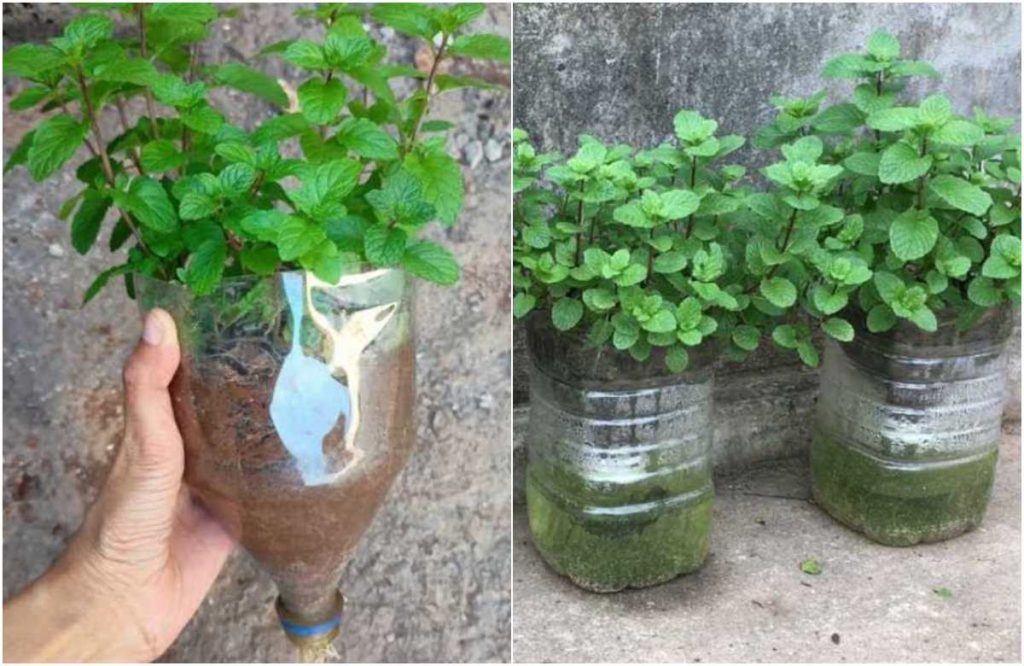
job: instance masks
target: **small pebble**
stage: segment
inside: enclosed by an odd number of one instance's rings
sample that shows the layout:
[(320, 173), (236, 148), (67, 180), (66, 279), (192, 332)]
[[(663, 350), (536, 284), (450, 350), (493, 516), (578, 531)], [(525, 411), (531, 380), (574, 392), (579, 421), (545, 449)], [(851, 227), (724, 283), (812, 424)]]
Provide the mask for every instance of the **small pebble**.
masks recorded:
[(487, 141), (485, 148), (485, 156), (489, 162), (494, 162), (502, 158), (502, 145), (492, 138)]
[(62, 257), (66, 254), (62, 246), (56, 243), (49, 244), (48, 250), (49, 254), (54, 257)]

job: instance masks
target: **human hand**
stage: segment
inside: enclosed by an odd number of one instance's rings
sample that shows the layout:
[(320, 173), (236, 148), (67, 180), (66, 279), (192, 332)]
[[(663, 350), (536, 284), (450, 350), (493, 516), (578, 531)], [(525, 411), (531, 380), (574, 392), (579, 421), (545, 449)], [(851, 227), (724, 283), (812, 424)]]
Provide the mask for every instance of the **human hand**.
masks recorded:
[(193, 501), (183, 481), (184, 463), (183, 442), (175, 421), (168, 387), (181, 359), (174, 322), (164, 310), (153, 310), (145, 318), (143, 335), (124, 369), (125, 401), (125, 428), (122, 441), (104, 486), (66, 553), (50, 570), (4, 606), (4, 652), (6, 661), (149, 661), (163, 654), (197, 609), (234, 545), (224, 528)]

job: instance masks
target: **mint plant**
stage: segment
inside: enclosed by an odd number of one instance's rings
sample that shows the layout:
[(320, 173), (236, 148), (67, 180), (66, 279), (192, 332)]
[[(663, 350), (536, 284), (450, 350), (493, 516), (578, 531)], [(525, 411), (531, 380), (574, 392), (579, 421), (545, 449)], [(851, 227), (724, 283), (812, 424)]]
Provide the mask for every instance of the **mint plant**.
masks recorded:
[[(280, 270), (304, 269), (331, 283), (360, 266), (399, 266), (416, 276), (442, 284), (455, 283), (460, 267), (445, 247), (417, 237), (429, 222), (454, 225), (463, 204), (463, 183), (459, 164), (446, 153), (444, 133), (452, 124), (427, 118), (433, 96), (464, 87), (492, 89), (486, 81), (444, 73), (443, 62), (461, 57), (509, 61), (509, 40), (496, 35), (470, 33), (467, 26), (486, 9), (483, 4), (435, 5), (325, 5), (297, 12), (318, 19), (325, 29), (322, 40), (287, 40), (267, 46), (261, 55), (282, 57), (308, 74), (297, 87), (297, 109), (277, 81), (245, 63), (200, 63), (198, 47), (216, 21), (235, 15), (210, 3), (92, 5), (46, 44), (21, 44), (4, 53), (4, 70), (31, 83), (10, 102), (13, 110), (56, 111), (23, 137), (3, 170), (23, 165), (37, 182), (54, 175), (84, 146), (92, 156), (75, 170), (83, 188), (60, 207), (61, 219), (71, 218), (72, 245), (82, 255), (92, 249), (108, 216), (116, 218), (109, 242), (111, 252), (127, 246), (127, 260), (101, 273), (84, 294), (87, 302), (115, 276), (123, 276), (130, 296), (136, 273), (187, 284), (195, 294), (210, 294), (225, 277), (247, 274), (266, 276)], [(235, 127), (208, 101), (211, 88), (227, 86), (265, 100), (282, 112), (255, 129)], [(429, 72), (389, 61), (387, 49), (366, 30), (369, 21), (427, 42), (432, 56)], [(115, 110), (121, 133), (107, 137), (100, 119)], [(395, 79), (414, 79), (413, 91), (401, 98), (392, 86)], [(128, 105), (135, 97), (144, 100), (145, 114), (132, 121)], [(293, 138), (301, 150), (301, 159), (282, 156)]]
[[(870, 332), (887, 331), (903, 318), (929, 333), (937, 329), (939, 317), (955, 317), (961, 330), (970, 327), (987, 309), (1020, 302), (1020, 136), (1009, 133), (1013, 120), (992, 118), (979, 108), (970, 119), (956, 113), (945, 95), (932, 94), (916, 104), (900, 99), (908, 79), (940, 76), (929, 64), (904, 58), (898, 39), (880, 31), (870, 37), (865, 52), (839, 55), (824, 66), (824, 78), (855, 81), (850, 99), (817, 111), (823, 97), (819, 94), (808, 103), (786, 102), (804, 113), (785, 108), (773, 124), (759, 132), (760, 147), (768, 147), (806, 136), (783, 147), (784, 153), (813, 145), (816, 158), (833, 171), (834, 185), (811, 195), (824, 203), (835, 226), (819, 247), (811, 246), (800, 254), (805, 266), (799, 270), (809, 281), (801, 307), (837, 340), (851, 340), (855, 331), (848, 320), (860, 311)], [(782, 168), (764, 174), (792, 196), (792, 186)], [(784, 346), (793, 346), (792, 329), (784, 329), (775, 340)], [(806, 321), (798, 337), (806, 340)]]
[(720, 160), (743, 145), (745, 139), (736, 135), (717, 136), (718, 123), (686, 109), (674, 117), (676, 141), (638, 152), (626, 145), (607, 146), (589, 135), (580, 136), (578, 152), (568, 160), (553, 154), (538, 155), (524, 131), (515, 131), (514, 186), (516, 193), (514, 217), (514, 315), (523, 317), (540, 308), (560, 332), (586, 328), (588, 344), (626, 351), (637, 361), (645, 362), (656, 348), (664, 349), (664, 364), (673, 372), (684, 371), (689, 362), (688, 350), (714, 340), (728, 358), (741, 358), (756, 347), (774, 317), (787, 310), (786, 299), (767, 288), (780, 305), (772, 305), (766, 295), (752, 292), (750, 275), (743, 260), (743, 245), (724, 232), (741, 221), (749, 191), (737, 185), (746, 172), (740, 165), (717, 165)]

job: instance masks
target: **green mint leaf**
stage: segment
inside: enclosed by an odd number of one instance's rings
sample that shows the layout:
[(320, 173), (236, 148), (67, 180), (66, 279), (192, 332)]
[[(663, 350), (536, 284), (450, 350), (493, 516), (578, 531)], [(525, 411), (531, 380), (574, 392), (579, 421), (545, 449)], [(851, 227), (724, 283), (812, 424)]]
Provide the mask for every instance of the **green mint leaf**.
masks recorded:
[(796, 302), (797, 294), (796, 287), (788, 279), (780, 277), (762, 280), (760, 284), (760, 292), (768, 301), (777, 307), (783, 308), (787, 308), (791, 306)]
[(373, 224), (366, 229), (364, 237), (364, 253), (369, 262), (378, 266), (393, 266), (398, 264), (403, 258), (406, 250), (407, 236), (406, 232), (398, 228), (391, 228), (382, 224)]
[(668, 309), (662, 309), (658, 311), (646, 321), (640, 325), (643, 329), (652, 333), (666, 333), (675, 331), (677, 324), (676, 320), (672, 311)]
[(79, 254), (85, 255), (96, 241), (104, 219), (111, 203), (110, 199), (93, 189), (88, 189), (73, 219), (71, 229), (71, 237), (72, 245)]
[(867, 45), (868, 52), (878, 60), (887, 61), (895, 60), (900, 54), (900, 46), (899, 42), (893, 35), (883, 32), (875, 32), (869, 38)]
[(288, 216), (283, 212), (271, 209), (272, 210), (258, 210), (242, 218), (239, 225), (244, 232), (255, 239), (272, 243), (276, 243), (279, 229), (284, 225)]
[(348, 118), (340, 125), (334, 138), (339, 143), (363, 158), (375, 160), (387, 160), (396, 158), (398, 154), (398, 145), (394, 138), (376, 124), (366, 118)]
[(199, 220), (209, 217), (216, 211), (217, 205), (213, 199), (205, 194), (196, 192), (188, 192), (182, 198), (179, 205), (179, 213), (180, 219), (188, 221)]
[(653, 263), (653, 270), (655, 273), (668, 274), (677, 273), (683, 269), (687, 263), (686, 255), (681, 252), (675, 251), (671, 251), (657, 256)]
[(300, 114), (286, 114), (272, 118), (261, 125), (253, 134), (253, 139), (256, 144), (261, 144), (275, 143), (301, 134), (310, 129), (309, 121)]
[(126, 263), (121, 265), (112, 267), (105, 270), (98, 275), (84, 292), (82, 306), (91, 301), (108, 283), (111, 278), (128, 273), (135, 268), (131, 263)]
[(344, 257), (340, 254), (336, 245), (328, 239), (324, 239), (299, 258), (300, 265), (307, 270), (312, 271), (316, 277), (330, 284), (337, 284), (343, 274), (344, 262)]
[(577, 300), (570, 298), (561, 298), (555, 302), (551, 312), (552, 322), (556, 329), (560, 331), (567, 331), (575, 327), (582, 317), (583, 313), (583, 304)]
[(675, 116), (673, 122), (676, 135), (680, 141), (690, 144), (698, 144), (713, 136), (718, 127), (718, 122), (703, 118), (698, 112), (686, 110), (681, 110)]
[(530, 294), (524, 293), (517, 293), (513, 300), (513, 316), (518, 319), (522, 319), (536, 307), (537, 301), (536, 297)]
[(206, 134), (216, 134), (225, 121), (222, 115), (214, 109), (208, 106), (201, 106), (185, 112), (180, 115), (181, 122), (186, 126), (198, 132)]
[(148, 86), (153, 83), (158, 74), (157, 70), (149, 61), (141, 59), (130, 59), (120, 58), (115, 61), (98, 69), (93, 77), (99, 81), (126, 83), (143, 86)]
[(985, 135), (984, 130), (974, 124), (964, 120), (954, 119), (947, 122), (933, 131), (930, 137), (933, 142), (943, 144), (964, 147), (974, 146), (982, 141)]
[(919, 121), (918, 109), (911, 107), (894, 107), (874, 112), (867, 117), (866, 124), (872, 129), (889, 132), (901, 132), (916, 127)]
[(449, 32), (453, 32), (460, 27), (469, 23), (484, 13), (486, 5), (482, 3), (460, 3), (449, 8), (442, 20), (445, 30)]
[(255, 166), (257, 157), (256, 151), (252, 147), (236, 142), (219, 143), (215, 148), (215, 152), (222, 157), (228, 162), (233, 163), (243, 163), (251, 166)]
[(827, 62), (822, 72), (823, 78), (830, 79), (852, 79), (859, 78), (866, 75), (872, 73), (873, 69), (870, 62), (864, 57), (859, 54), (843, 54)]
[(591, 288), (583, 291), (582, 298), (585, 305), (594, 312), (602, 313), (612, 309), (616, 305), (617, 301), (615, 294), (611, 290), (603, 288)]
[(824, 146), (821, 140), (814, 136), (805, 136), (790, 144), (784, 145), (780, 148), (787, 161), (802, 161), (810, 163), (815, 163), (819, 159), (823, 152)]
[(453, 56), (492, 60), (503, 62), (509, 62), (511, 55), (511, 44), (507, 38), (492, 34), (471, 34), (457, 37), (449, 47), (448, 53)]
[(16, 111), (25, 110), (33, 107), (51, 95), (51, 91), (47, 88), (41, 87), (30, 87), (23, 90), (10, 101), (10, 109)]
[(861, 152), (857, 152), (844, 159), (842, 163), (845, 168), (856, 174), (874, 177), (878, 177), (881, 155), (877, 153)]
[(852, 324), (841, 318), (833, 317), (828, 319), (822, 324), (822, 328), (826, 334), (835, 339), (842, 342), (849, 342), (853, 340), (855, 334)]
[(272, 245), (250, 244), (246, 244), (240, 254), (240, 258), (243, 268), (252, 273), (259, 276), (269, 276), (275, 273), (280, 262), (280, 259), (276, 248)]
[(133, 179), (127, 192), (114, 190), (113, 194), (115, 203), (136, 218), (141, 225), (155, 232), (163, 234), (171, 234), (179, 228), (178, 218), (173, 205), (167, 193), (159, 182), (147, 177), (140, 176)]
[(882, 153), (878, 166), (878, 176), (881, 182), (888, 184), (897, 184), (912, 181), (927, 173), (933, 162), (932, 155), (919, 156), (913, 147), (905, 143), (899, 142), (890, 146)]
[(948, 98), (942, 95), (931, 95), (921, 102), (918, 108), (919, 124), (929, 128), (936, 128), (941, 126), (951, 119), (952, 115), (952, 107)]
[(400, 32), (410, 36), (423, 38), (429, 41), (441, 30), (436, 11), (432, 7), (409, 3), (383, 3), (374, 5), (371, 14), (373, 19)]
[(61, 66), (67, 61), (65, 55), (55, 48), (34, 44), (22, 44), (9, 49), (3, 56), (3, 69), (5, 74), (16, 76), (32, 80), (37, 80), (44, 75)]
[(462, 208), (464, 191), (461, 169), (456, 161), (446, 153), (432, 151), (409, 153), (403, 162), (403, 168), (416, 178), (422, 189), (423, 199), (435, 209), (438, 219), (447, 226), (454, 224)]
[(731, 337), (733, 341), (737, 346), (745, 351), (752, 351), (758, 347), (760, 340), (760, 332), (756, 327), (748, 325), (741, 325), (734, 329)]
[(835, 105), (827, 108), (812, 119), (812, 126), (815, 130), (827, 134), (841, 134), (851, 132), (865, 124), (866, 114), (859, 109), (856, 105), (847, 103)]
[(416, 241), (409, 244), (405, 249), (401, 262), (402, 267), (410, 273), (419, 277), (441, 285), (452, 285), (458, 281), (460, 274), (460, 269), (455, 259), (447, 249), (435, 243), (428, 241)]
[(885, 303), (890, 304), (899, 300), (906, 289), (904, 282), (894, 274), (883, 271), (876, 271), (873, 278), (875, 286), (880, 296)]
[(65, 113), (48, 118), (34, 130), (32, 142), (25, 157), (31, 177), (38, 182), (46, 179), (72, 157), (85, 140), (87, 127)]
[(94, 46), (99, 42), (112, 36), (114, 27), (113, 22), (110, 18), (104, 15), (91, 13), (77, 16), (69, 22), (63, 31), (63, 35), (69, 44), (77, 47), (88, 48)]
[(1001, 302), (1002, 298), (1000, 290), (996, 288), (990, 278), (980, 276), (973, 279), (968, 285), (968, 299), (973, 303), (984, 308), (991, 307)]
[(323, 50), (319, 45), (308, 40), (296, 40), (286, 47), (282, 55), (284, 59), (294, 65), (307, 69), (319, 70), (324, 69), (326, 62)]
[(819, 354), (816, 348), (809, 341), (802, 341), (797, 343), (797, 353), (803, 363), (812, 368), (817, 367), (819, 363)]
[(330, 27), (324, 43), (325, 58), (329, 66), (347, 70), (364, 64), (370, 59), (374, 52), (374, 45), (358, 16), (339, 16)]
[(228, 251), (227, 246), (222, 235), (218, 238), (212, 238), (204, 242), (193, 252), (189, 255), (182, 278), (197, 296), (211, 293), (220, 283), (222, 278)]
[(919, 259), (928, 254), (934, 247), (939, 235), (939, 224), (926, 210), (911, 209), (898, 216), (892, 223), (889, 232), (891, 250), (895, 256), (904, 261), (911, 261)]
[(613, 219), (617, 222), (631, 227), (642, 228), (649, 228), (654, 226), (650, 219), (646, 215), (638, 202), (633, 201), (627, 204), (615, 208), (613, 212)]
[(325, 240), (326, 236), (319, 226), (301, 217), (292, 215), (286, 217), (276, 226), (276, 237), (273, 242), (277, 245), (278, 253), (283, 261), (292, 261), (310, 252)]
[(256, 172), (254, 168), (248, 164), (242, 163), (237, 163), (226, 166), (221, 172), (218, 177), (220, 188), (228, 197), (240, 197), (248, 193), (256, 178)]
[(312, 123), (322, 125), (333, 123), (344, 106), (347, 98), (347, 91), (343, 83), (336, 78), (326, 82), (317, 78), (305, 81), (298, 89), (297, 94), (302, 114)]
[(218, 82), (239, 91), (252, 94), (282, 109), (287, 108), (289, 103), (287, 95), (278, 83), (276, 79), (262, 72), (239, 63), (227, 63), (216, 67), (213, 71), (214, 78)]
[(166, 139), (150, 141), (141, 148), (141, 162), (144, 170), (148, 173), (160, 173), (181, 167), (187, 160), (187, 156), (181, 150), (176, 143)]
[(928, 308), (923, 306), (911, 312), (910, 320), (921, 329), (927, 332), (934, 333), (937, 329), (937, 320), (935, 314)]
[(976, 216), (983, 216), (992, 205), (993, 201), (990, 195), (979, 187), (955, 176), (944, 174), (935, 177), (928, 182), (930, 191), (951, 206)]
[(868, 313), (866, 324), (869, 331), (873, 333), (878, 333), (887, 331), (895, 326), (897, 319), (891, 308), (887, 305), (883, 304), (877, 304)]
[(834, 292), (830, 287), (823, 285), (818, 285), (813, 292), (813, 300), (814, 304), (823, 314), (828, 315), (834, 314), (847, 306), (849, 297), (847, 293), (843, 291), (838, 291)]
[(786, 349), (795, 349), (798, 343), (798, 337), (796, 329), (793, 325), (785, 324), (776, 326), (772, 334), (773, 341), (780, 347)]
[(163, 103), (181, 109), (188, 109), (198, 105), (206, 96), (206, 86), (201, 82), (187, 83), (181, 78), (175, 75), (159, 73), (152, 78), (150, 87), (154, 96)]
[(690, 190), (671, 190), (661, 194), (661, 206), (660, 215), (662, 219), (669, 220), (678, 220), (686, 217), (697, 211), (701, 202), (701, 198), (697, 194)]
[(382, 189), (368, 192), (365, 197), (373, 208), (378, 219), (387, 223), (396, 223), (411, 226), (419, 226), (430, 220), (435, 214), (435, 208), (426, 201), (418, 178), (405, 169), (401, 169), (385, 181)]

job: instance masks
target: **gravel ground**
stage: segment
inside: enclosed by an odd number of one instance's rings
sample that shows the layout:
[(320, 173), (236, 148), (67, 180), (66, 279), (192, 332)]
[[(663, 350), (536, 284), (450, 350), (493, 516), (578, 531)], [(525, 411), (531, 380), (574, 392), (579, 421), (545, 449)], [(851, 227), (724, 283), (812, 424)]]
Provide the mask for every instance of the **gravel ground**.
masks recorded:
[[(524, 506), (516, 506), (514, 521), (514, 655), (517, 662), (853, 662), (1021, 662), (1021, 488), (1020, 427), (1017, 423), (1004, 431), (992, 500), (983, 524), (975, 531), (947, 542), (903, 548), (881, 546), (841, 526), (809, 501), (809, 475), (805, 457), (766, 463), (738, 475), (717, 478), (710, 555), (701, 571), (657, 587), (609, 595), (588, 594), (546, 568), (530, 542)], [(821, 562), (822, 574), (815, 576), (801, 572), (800, 562), (812, 558)], [(934, 591), (943, 587), (952, 594), (947, 599)]]
[[(510, 656), (510, 366), (509, 237), (509, 95), (456, 92), (443, 97), (431, 116), (456, 122), (449, 150), (462, 161), (467, 188), (465, 209), (454, 229), (431, 233), (451, 247), (464, 267), (462, 282), (449, 289), (422, 284), (417, 297), (418, 447), (348, 568), (342, 584), (348, 600), (342, 635), (336, 644), (343, 661), (507, 661)], [(67, 225), (55, 216), (61, 201), (78, 191), (70, 170), (38, 185), (20, 168), (3, 179), (3, 250), (4, 598), (10, 596), (47, 568), (74, 532), (105, 473), (121, 429), (120, 367), (140, 330), (135, 306), (117, 285), (80, 309), (81, 294), (97, 272), (113, 262), (98, 248), (82, 259), (71, 250)], [(164, 658), (169, 661), (292, 661), (296, 656), (276, 625), (272, 604), (276, 594), (270, 581), (244, 552), (232, 557), (200, 611)], [(250, 5), (218, 31), (202, 53), (205, 61), (237, 59), (278, 38), (319, 35), (311, 21), (294, 19), (288, 5)], [(22, 39), (54, 35), (65, 20), (66, 6), (4, 6), (5, 49)], [(218, 90), (216, 100), (232, 119), (250, 128), (274, 112), (253, 98)], [(10, 113), (7, 105), (18, 84), (4, 79), (4, 157), (39, 118), (31, 113)], [(493, 4), (476, 28), (509, 34), (510, 9)], [(393, 47), (394, 59), (411, 59), (416, 47), (387, 31), (378, 35)], [(287, 79), (292, 71), (272, 59), (264, 70)], [(508, 68), (472, 73), (508, 82)]]

